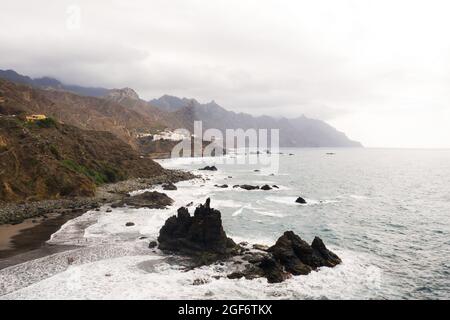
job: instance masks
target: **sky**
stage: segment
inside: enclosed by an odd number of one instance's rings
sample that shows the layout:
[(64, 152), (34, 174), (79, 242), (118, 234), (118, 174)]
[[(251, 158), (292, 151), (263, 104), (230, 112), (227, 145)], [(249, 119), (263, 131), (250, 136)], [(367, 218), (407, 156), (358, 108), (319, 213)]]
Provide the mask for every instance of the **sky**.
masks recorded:
[(286, 117), (306, 116), (324, 120), (369, 147), (450, 148), (450, 1), (441, 0), (376, 0), (315, 0), (144, 0), (50, 1), (0, 0), (0, 69), (13, 69), (20, 73), (35, 77), (52, 76), (66, 83), (113, 88), (131, 87), (147, 100), (166, 94), (194, 98), (202, 102), (214, 101), (229, 110)]

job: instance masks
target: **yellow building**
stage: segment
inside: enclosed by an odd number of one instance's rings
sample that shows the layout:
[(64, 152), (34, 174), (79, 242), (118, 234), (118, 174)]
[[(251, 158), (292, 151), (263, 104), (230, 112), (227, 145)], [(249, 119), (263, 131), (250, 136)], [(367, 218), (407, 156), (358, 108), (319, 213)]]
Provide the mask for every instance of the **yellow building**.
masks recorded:
[(38, 114), (34, 115), (26, 116), (26, 120), (29, 122), (31, 122), (39, 120), (45, 120), (47, 117), (45, 115), (41, 115)]

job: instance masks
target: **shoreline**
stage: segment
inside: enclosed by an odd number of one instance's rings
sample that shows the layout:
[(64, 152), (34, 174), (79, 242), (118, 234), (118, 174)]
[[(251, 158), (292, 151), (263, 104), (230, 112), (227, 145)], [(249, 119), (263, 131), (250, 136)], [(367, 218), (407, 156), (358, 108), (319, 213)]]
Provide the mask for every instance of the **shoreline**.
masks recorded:
[(123, 199), (130, 192), (148, 188), (158, 184), (170, 182), (174, 183), (195, 178), (196, 176), (190, 172), (179, 170), (169, 170), (166, 174), (150, 178), (143, 178), (131, 179), (101, 186), (97, 190), (95, 196), (90, 198), (81, 198), (49, 200), (25, 203), (8, 203), (0, 209), (0, 270), (15, 264), (49, 255), (53, 253), (70, 249), (65, 247), (46, 244), (52, 234), (56, 232), (67, 222), (91, 210), (96, 210), (103, 205)]

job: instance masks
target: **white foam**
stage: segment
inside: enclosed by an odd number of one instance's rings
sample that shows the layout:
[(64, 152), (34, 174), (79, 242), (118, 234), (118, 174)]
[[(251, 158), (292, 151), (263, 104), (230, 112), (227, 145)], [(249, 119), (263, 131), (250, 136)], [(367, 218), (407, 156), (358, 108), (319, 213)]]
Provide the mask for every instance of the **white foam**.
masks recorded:
[[(347, 299), (366, 299), (376, 297), (377, 289), (383, 284), (372, 279), (374, 267), (363, 263), (350, 252), (336, 252), (344, 259), (344, 263), (334, 268), (323, 268), (318, 272), (313, 272), (309, 275), (293, 277), (282, 283), (269, 285), (265, 279), (245, 280), (246, 279), (230, 280), (225, 277), (230, 266), (213, 265), (195, 269), (187, 272), (180, 272), (179, 267), (167, 264), (161, 256), (138, 255), (113, 258), (72, 266), (63, 272), (1, 297), (3, 299), (306, 299), (310, 298)], [(196, 279), (201, 279), (205, 283), (200, 285), (192, 285)], [(223, 277), (215, 280), (216, 275)]]

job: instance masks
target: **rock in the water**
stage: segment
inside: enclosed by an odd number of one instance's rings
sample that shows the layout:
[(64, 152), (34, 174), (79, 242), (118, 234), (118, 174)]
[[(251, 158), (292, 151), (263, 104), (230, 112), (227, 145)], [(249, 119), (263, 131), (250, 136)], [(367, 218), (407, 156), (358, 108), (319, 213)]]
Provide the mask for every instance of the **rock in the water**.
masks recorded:
[(313, 246), (308, 244), (292, 231), (286, 231), (277, 241), (275, 245), (269, 248), (269, 252), (273, 254), (274, 258), (280, 262), (285, 268), (289, 272), (295, 275), (304, 275), (310, 273), (311, 271), (324, 266), (333, 267), (342, 262), (337, 255), (327, 249), (320, 238), (316, 237), (313, 242)]
[(340, 258), (335, 254), (332, 251), (328, 250), (323, 242), (319, 237), (315, 237), (312, 243), (311, 247), (313, 248), (315, 256), (316, 256), (319, 261), (320, 266), (334, 267), (342, 262)]
[(279, 189), (279, 186), (275, 185), (272, 185), (272, 189), (273, 188)]
[(152, 249), (156, 247), (158, 246), (156, 245), (158, 245), (156, 241), (151, 241), (148, 246), (151, 250)]
[(268, 191), (266, 190), (273, 190), (271, 189), (273, 188), (268, 185), (264, 185), (259, 189), (264, 190)]
[(136, 225), (132, 222), (128, 222), (124, 225), (127, 227), (130, 227)]
[(305, 204), (307, 203), (305, 199), (301, 197), (299, 197), (296, 199), (296, 203)]
[(206, 166), (203, 168), (202, 168), (198, 170), (211, 171), (216, 171), (218, 170), (216, 166), (215, 168), (214, 164), (213, 166)]
[(228, 185), (227, 184), (219, 185), (216, 184), (215, 187), (222, 188), (228, 188)]
[(266, 277), (269, 283), (277, 283), (281, 282), (285, 280), (289, 277), (289, 274), (283, 270), (283, 266), (280, 263), (274, 259), (269, 257), (266, 257), (260, 262), (258, 266), (262, 269), (264, 273), (264, 277)]
[(210, 207), (210, 199), (208, 198), (205, 204), (199, 206), (195, 209), (194, 216), (191, 216), (186, 208), (182, 207), (178, 209), (178, 216), (173, 216), (166, 220), (165, 225), (161, 228), (159, 237), (158, 238), (159, 246), (160, 250), (177, 252), (188, 255), (195, 258), (197, 264), (206, 264), (231, 255), (236, 251), (238, 247), (233, 240), (227, 237), (222, 225), (221, 212)]
[(237, 272), (234, 272), (228, 275), (227, 276), (228, 279), (239, 279), (244, 277), (245, 275), (244, 273), (240, 271), (235, 271)]
[(238, 186), (242, 189), (249, 190), (255, 190), (259, 189), (259, 186), (256, 186), (248, 185), (245, 184), (243, 185)]
[(268, 246), (259, 244), (253, 244), (252, 248), (256, 250), (265, 251), (266, 251), (270, 248)]
[(177, 190), (177, 188), (173, 183), (169, 182), (170, 183), (164, 184), (162, 186), (163, 190), (167, 190), (169, 191), (173, 190)]
[(260, 172), (260, 170), (259, 169), (255, 169), (254, 172)]
[(148, 191), (141, 194), (134, 196), (126, 198), (115, 205), (122, 207), (126, 205), (131, 207), (138, 208), (144, 208), (142, 207), (153, 209), (164, 209), (168, 206), (173, 205), (173, 200), (164, 193), (156, 192), (157, 191), (150, 192)]
[[(189, 256), (194, 266), (198, 266), (215, 262), (219, 260), (230, 259), (234, 268), (227, 278), (232, 279), (244, 278), (249, 279), (265, 277), (269, 283), (277, 283), (283, 281), (292, 275), (305, 275), (321, 267), (333, 267), (342, 262), (338, 256), (326, 248), (322, 240), (316, 237), (310, 246), (292, 231), (285, 232), (272, 247), (254, 244), (250, 250), (248, 243), (235, 244), (233, 240), (227, 237), (222, 225), (221, 212), (210, 207), (210, 199), (206, 199), (205, 205), (201, 205), (196, 208), (192, 217), (186, 207), (178, 208), (178, 214), (167, 219), (161, 230), (158, 238), (159, 248), (164, 251), (173, 252)], [(156, 246), (156, 242), (149, 243), (150, 248)]]

